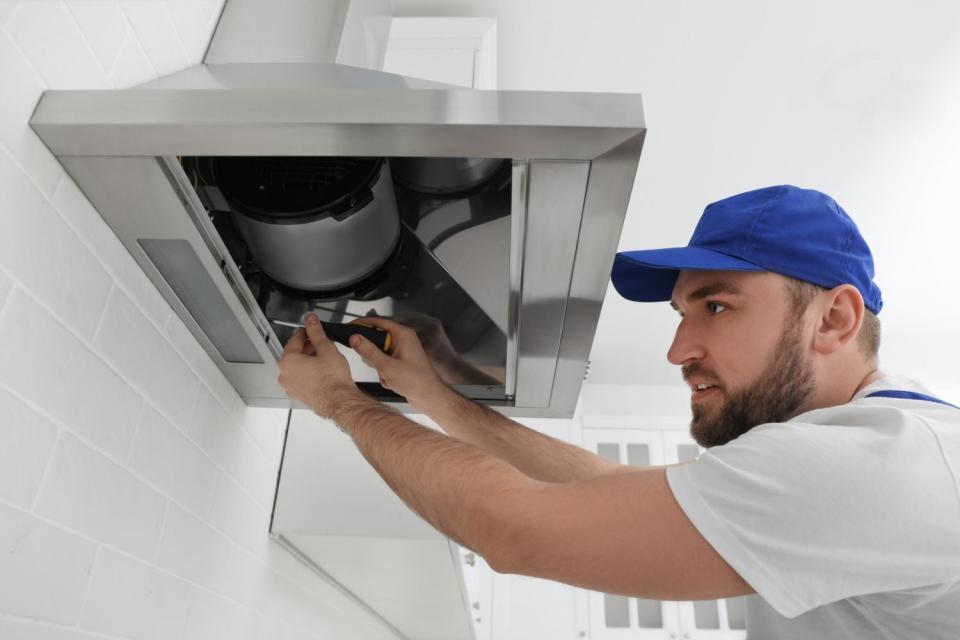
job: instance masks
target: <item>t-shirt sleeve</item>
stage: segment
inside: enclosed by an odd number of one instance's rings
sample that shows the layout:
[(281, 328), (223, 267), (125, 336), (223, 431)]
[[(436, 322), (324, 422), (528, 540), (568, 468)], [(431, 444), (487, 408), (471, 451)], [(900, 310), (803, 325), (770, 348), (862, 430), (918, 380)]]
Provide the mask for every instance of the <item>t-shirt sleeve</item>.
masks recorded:
[(956, 571), (956, 559), (960, 550), (960, 523), (955, 483), (933, 436), (920, 425), (915, 429), (871, 425), (847, 426), (795, 423), (763, 424), (725, 445), (709, 449), (689, 464), (667, 468), (667, 479), (676, 500), (703, 537), (777, 612), (789, 619), (821, 605), (857, 595), (896, 590), (947, 581)]

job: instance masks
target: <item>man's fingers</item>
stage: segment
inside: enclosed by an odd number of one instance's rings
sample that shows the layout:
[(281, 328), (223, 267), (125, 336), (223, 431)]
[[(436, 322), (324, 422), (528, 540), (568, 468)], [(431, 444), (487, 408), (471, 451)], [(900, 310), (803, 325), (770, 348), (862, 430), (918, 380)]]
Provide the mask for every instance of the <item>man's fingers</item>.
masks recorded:
[(379, 328), (389, 331), (395, 336), (406, 331), (413, 331), (404, 325), (384, 317), (376, 316), (366, 316), (361, 319), (355, 319), (350, 323), (362, 324)]
[(351, 347), (360, 355), (363, 360), (379, 371), (382, 371), (382, 367), (386, 365), (394, 359), (382, 351), (374, 344), (359, 334), (355, 334), (350, 337)]
[(303, 329), (296, 331), (286, 344), (283, 351), (283, 355), (286, 355), (290, 353), (301, 353), (307, 337)]

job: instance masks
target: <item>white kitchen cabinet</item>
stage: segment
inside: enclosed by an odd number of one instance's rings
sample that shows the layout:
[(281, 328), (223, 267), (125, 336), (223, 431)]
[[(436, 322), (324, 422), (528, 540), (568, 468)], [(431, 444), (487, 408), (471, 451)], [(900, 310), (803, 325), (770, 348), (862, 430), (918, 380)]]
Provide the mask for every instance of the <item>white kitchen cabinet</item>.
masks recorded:
[[(708, 601), (684, 602), (656, 601), (590, 592), (588, 598), (590, 605), (590, 637), (596, 640), (642, 639), (687, 640), (740, 640), (746, 639), (743, 598)], [(587, 448), (612, 461), (639, 466), (671, 464), (696, 458), (702, 450), (688, 434), (688, 421), (670, 418), (657, 420), (609, 418), (584, 419), (583, 442)]]
[(492, 633), (492, 621), (493, 587), (494, 573), (482, 557), (469, 550), (458, 546), (462, 565), (462, 571), (469, 607), (469, 613), (476, 640), (494, 640)]
[(518, 575), (493, 574), (493, 623), (492, 628), (494, 640), (581, 640), (588, 635), (588, 617), (584, 591), (561, 583)]

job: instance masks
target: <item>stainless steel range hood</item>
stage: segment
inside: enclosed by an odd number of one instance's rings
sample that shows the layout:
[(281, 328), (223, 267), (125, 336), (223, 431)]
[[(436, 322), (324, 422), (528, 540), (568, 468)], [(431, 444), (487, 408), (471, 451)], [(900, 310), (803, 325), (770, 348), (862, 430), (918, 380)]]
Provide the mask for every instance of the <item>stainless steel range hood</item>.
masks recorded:
[[(414, 221), (406, 226), (412, 275), (390, 295), (353, 300), (348, 294), (330, 302), (332, 320), (376, 312), (416, 311), (431, 304), (449, 333), (472, 323), (479, 327), (468, 345), (478, 365), (503, 368), (502, 380), (458, 384), (460, 391), (513, 415), (570, 416), (575, 408), (645, 134), (640, 95), (467, 90), (347, 65), (382, 61), (383, 21), (360, 28), (351, 3), (289, 1), (284, 12), (274, 3), (229, 0), (204, 64), (126, 91), (46, 91), (30, 123), (249, 406), (289, 406), (277, 379), (276, 359), (289, 332), (276, 320), (294, 320), (306, 307), (288, 296), (259, 293), (217, 220), (217, 189), (198, 180), (196, 165), (224, 157), (374, 157), (387, 159), (395, 169), (399, 158), (499, 159), (505, 168), (495, 187), (451, 198), (422, 193), (404, 204)], [(367, 390), (403, 407), (402, 401), (382, 390), (357, 361), (351, 363)], [(363, 32), (370, 42), (347, 48), (340, 37)]]

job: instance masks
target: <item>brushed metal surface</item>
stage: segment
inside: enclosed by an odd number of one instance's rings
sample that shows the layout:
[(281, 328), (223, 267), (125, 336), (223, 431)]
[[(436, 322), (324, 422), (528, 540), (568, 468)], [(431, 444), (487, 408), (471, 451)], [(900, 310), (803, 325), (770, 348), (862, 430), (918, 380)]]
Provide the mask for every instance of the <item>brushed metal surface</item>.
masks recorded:
[(372, 190), (373, 200), (341, 221), (329, 216), (301, 224), (271, 223), (240, 214), (234, 217), (251, 250), (266, 273), (285, 285), (308, 291), (319, 291), (349, 286), (376, 271), (390, 256), (396, 245), (400, 231), (400, 222), (390, 174), (390, 164), (384, 162)]
[(270, 0), (228, 0), (224, 5), (204, 59), (205, 64), (271, 62), (294, 63), (328, 62), (380, 70), (385, 57), (392, 15), (391, 0)]
[[(571, 416), (575, 406), (633, 181), (645, 129), (640, 95), (485, 91), (462, 89), (410, 89), (413, 82), (399, 76), (333, 65), (252, 64), (201, 66), (134, 89), (119, 91), (46, 91), (30, 123), (63, 164), (248, 404), (266, 406), (291, 406), (276, 381), (277, 338), (219, 239), (174, 157), (182, 155), (278, 155), (505, 158), (514, 162), (507, 323), (506, 400), (484, 400), (509, 415)], [(188, 239), (266, 360), (262, 366), (225, 364), (134, 242), (145, 237)], [(492, 388), (474, 387), (478, 396), (488, 398)]]
[(562, 162), (536, 161), (530, 163), (527, 190), (527, 201), (518, 315), (516, 332), (517, 360), (515, 406), (549, 406), (554, 381), (554, 376), (580, 228), (586, 186), (590, 168), (590, 162)]
[(496, 173), (503, 163), (502, 159), (494, 158), (398, 158), (391, 162), (395, 176), (410, 188), (426, 193), (443, 194), (454, 193), (470, 189), (484, 182)]
[(519, 359), (519, 352), (517, 342), (521, 300), (524, 249), (526, 241), (527, 206), (529, 170), (529, 161), (515, 160), (512, 169), (511, 240), (509, 279), (507, 342), (507, 363), (505, 375), (505, 393), (511, 400), (515, 398), (517, 387), (517, 370)]
[(171, 89), (108, 91), (48, 91), (43, 95), (30, 124), (56, 155), (113, 156), (171, 155), (327, 155), (471, 157), (590, 160), (625, 142), (644, 128), (640, 96), (629, 94), (585, 94), (538, 92), (477, 91), (468, 89), (323, 89), (306, 87), (298, 89), (243, 89), (193, 90)]
[(564, 415), (573, 415), (584, 379), (586, 366), (594, 338), (625, 216), (620, 211), (626, 211), (634, 181), (644, 136), (642, 133), (593, 161), (585, 197), (582, 222), (570, 284), (564, 324), (558, 355), (550, 406)]
[(203, 61), (208, 64), (232, 62), (335, 62), (347, 16), (350, 0), (273, 0), (266, 2), (259, 0), (227, 0)]

